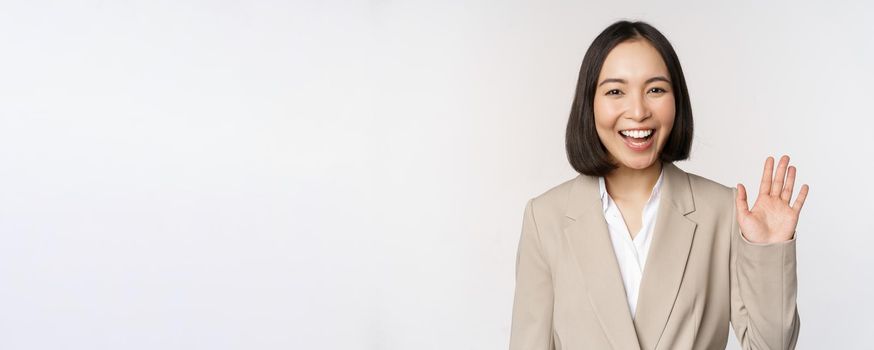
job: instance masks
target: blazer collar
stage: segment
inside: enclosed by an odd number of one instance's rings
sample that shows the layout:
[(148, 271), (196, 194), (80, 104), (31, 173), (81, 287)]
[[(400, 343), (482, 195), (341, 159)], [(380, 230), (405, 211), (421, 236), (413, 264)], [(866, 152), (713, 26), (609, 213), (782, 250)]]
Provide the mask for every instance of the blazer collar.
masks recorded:
[[(607, 192), (606, 187), (606, 181), (603, 176), (598, 176), (599, 194), (602, 203), (602, 207), (605, 213), (607, 210), (611, 201)], [(659, 196), (661, 184), (662, 184), (665, 172), (663, 168), (650, 194), (650, 196), (647, 202), (652, 201), (654, 196), (655, 197)]]
[(672, 163), (663, 163), (663, 180), (659, 208), (653, 234), (653, 239), (643, 273), (636, 315), (633, 320), (628, 306), (619, 268), (610, 238), (607, 224), (603, 214), (598, 177), (579, 174), (572, 185), (566, 213), (566, 224), (563, 231), (577, 262), (588, 293), (588, 298), (613, 348), (632, 349), (654, 349), (668, 320), (679, 290), (697, 224), (685, 216), (695, 210), (694, 201), (688, 174)]

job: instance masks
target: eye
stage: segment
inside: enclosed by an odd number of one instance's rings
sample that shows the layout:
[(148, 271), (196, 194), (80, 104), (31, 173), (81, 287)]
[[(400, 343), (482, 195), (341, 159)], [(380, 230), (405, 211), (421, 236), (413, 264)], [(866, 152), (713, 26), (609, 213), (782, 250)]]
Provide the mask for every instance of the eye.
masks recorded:
[(611, 89), (604, 94), (607, 95), (617, 95), (622, 94), (620, 93), (622, 92), (617, 89)]
[(666, 90), (659, 87), (655, 87), (651, 89), (650, 88), (650, 92), (658, 93), (659, 94), (667, 92)]

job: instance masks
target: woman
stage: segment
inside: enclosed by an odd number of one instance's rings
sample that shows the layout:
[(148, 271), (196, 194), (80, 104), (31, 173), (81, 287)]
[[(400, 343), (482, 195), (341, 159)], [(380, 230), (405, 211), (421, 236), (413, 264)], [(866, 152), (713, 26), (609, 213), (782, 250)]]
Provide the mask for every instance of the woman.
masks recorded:
[(725, 349), (730, 323), (744, 349), (794, 349), (800, 326), (796, 303), (795, 229), (809, 186), (803, 185), (790, 206), (796, 172), (786, 156), (781, 157), (774, 177), (774, 158), (767, 157), (757, 199), (749, 211), (746, 188), (741, 184), (734, 189), (680, 169), (672, 162), (689, 158), (693, 132), (692, 112), (680, 63), (670, 43), (658, 30), (643, 22), (620, 21), (609, 26), (595, 39), (584, 57), (566, 134), (568, 161), (581, 174), (527, 201), (516, 260), (516, 281), (510, 342), (510, 349)]

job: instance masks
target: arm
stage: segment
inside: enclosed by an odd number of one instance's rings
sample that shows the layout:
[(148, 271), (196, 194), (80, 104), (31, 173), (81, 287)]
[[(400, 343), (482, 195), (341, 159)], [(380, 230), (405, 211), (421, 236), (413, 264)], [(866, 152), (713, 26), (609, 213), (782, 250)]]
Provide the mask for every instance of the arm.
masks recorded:
[(794, 349), (797, 340), (800, 324), (796, 303), (797, 284), (795, 243), (797, 222), (809, 189), (807, 184), (802, 186), (794, 203), (790, 206), (796, 175), (796, 168), (789, 165), (789, 155), (783, 155), (774, 175), (774, 158), (770, 156), (766, 159), (758, 195), (752, 209), (748, 207), (746, 190), (742, 183), (733, 191), (736, 203), (734, 211), (736, 220), (732, 220), (730, 258), (731, 322), (744, 349)]
[(510, 341), (510, 350), (554, 350), (552, 321), (553, 317), (553, 286), (550, 268), (544, 256), (539, 234), (533, 214), (533, 198), (526, 203), (523, 219), (522, 230), (517, 252), (516, 266), (515, 292), (512, 313)]
[[(795, 349), (800, 326), (800, 321), (796, 305), (797, 280), (796, 275), (796, 241), (794, 235), (790, 240), (772, 243), (754, 243), (747, 240), (740, 231), (735, 210), (733, 214), (731, 233), (730, 275), (731, 323), (743, 349)], [(733, 193), (737, 199), (737, 189), (733, 189)]]

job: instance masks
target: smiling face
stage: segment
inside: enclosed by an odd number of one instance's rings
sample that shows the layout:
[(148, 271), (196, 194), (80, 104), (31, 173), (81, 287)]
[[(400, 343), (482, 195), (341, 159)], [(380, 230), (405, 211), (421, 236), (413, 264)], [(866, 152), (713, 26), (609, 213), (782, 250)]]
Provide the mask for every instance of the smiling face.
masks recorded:
[(671, 132), (675, 117), (675, 100), (669, 72), (659, 53), (647, 40), (638, 39), (621, 43), (611, 50), (604, 62), (598, 78), (594, 101), (594, 112), (596, 129), (599, 137), (617, 166), (641, 170), (654, 165)]

